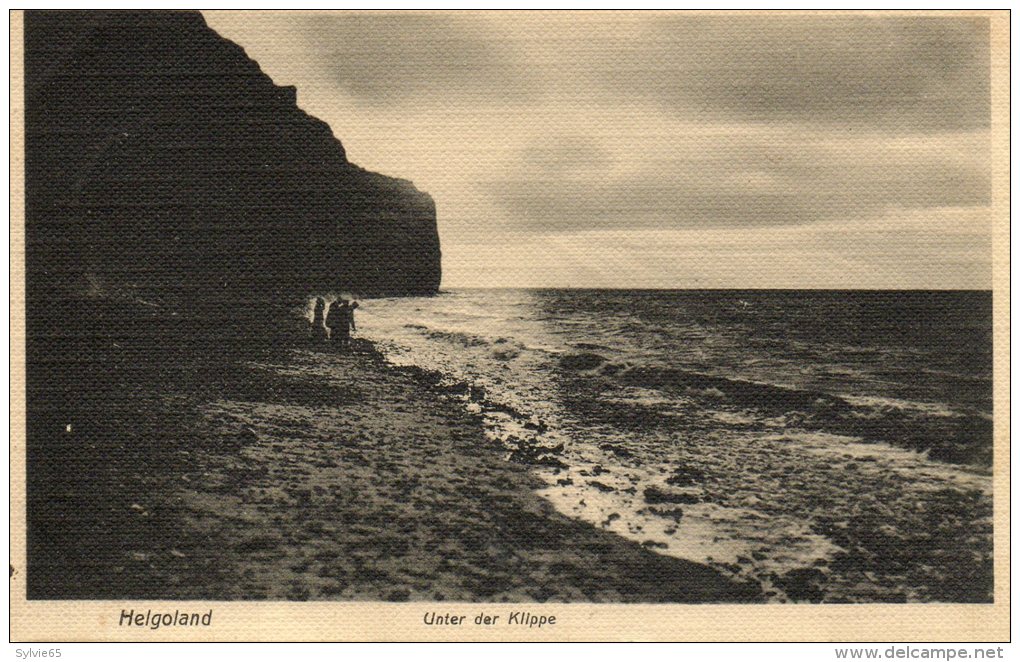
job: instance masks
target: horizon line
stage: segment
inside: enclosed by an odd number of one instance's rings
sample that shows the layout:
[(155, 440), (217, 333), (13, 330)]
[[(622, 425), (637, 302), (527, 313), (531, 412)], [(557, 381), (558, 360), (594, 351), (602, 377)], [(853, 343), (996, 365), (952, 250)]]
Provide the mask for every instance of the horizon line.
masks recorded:
[(441, 294), (454, 290), (577, 290), (600, 291), (725, 291), (802, 292), (807, 291), (830, 292), (847, 292), (852, 291), (875, 292), (994, 292), (994, 288), (941, 288), (849, 287), (838, 288), (816, 287), (795, 288), (787, 287), (778, 287), (774, 288), (764, 287), (593, 287), (571, 286), (474, 286), (473, 285), (440, 287), (437, 293)]

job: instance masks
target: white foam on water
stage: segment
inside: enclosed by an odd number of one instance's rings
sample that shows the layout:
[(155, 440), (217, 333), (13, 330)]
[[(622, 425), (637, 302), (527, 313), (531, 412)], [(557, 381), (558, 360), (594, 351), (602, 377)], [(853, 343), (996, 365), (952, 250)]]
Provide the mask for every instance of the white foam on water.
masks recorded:
[(954, 417), (960, 415), (944, 404), (913, 401), (887, 397), (842, 395), (842, 399), (854, 405), (879, 409), (886, 408), (919, 413), (930, 416), (945, 417)]
[(857, 461), (857, 470), (867, 473), (891, 472), (910, 478), (916, 489), (942, 489), (949, 485), (961, 488), (977, 490), (989, 496), (992, 492), (992, 478), (962, 465), (947, 464), (929, 459), (927, 452), (910, 450), (883, 443), (865, 443), (858, 438), (821, 432), (789, 431), (775, 435), (768, 435), (765, 439), (794, 443), (806, 452), (815, 455), (838, 459)]
[[(794, 569), (810, 567), (840, 551), (830, 540), (813, 532), (803, 523), (790, 518), (776, 517), (751, 508), (729, 507), (709, 502), (690, 504), (659, 503), (649, 505), (644, 496), (644, 489), (661, 486), (661, 477), (652, 472), (631, 468), (624, 479), (610, 478), (619, 469), (608, 461), (609, 473), (594, 477), (581, 475), (579, 468), (557, 473), (546, 471), (539, 472), (550, 485), (538, 492), (561, 512), (612, 532), (643, 545), (660, 554), (711, 565), (731, 575), (764, 581), (773, 574), (780, 575)], [(607, 492), (593, 485), (592, 480), (615, 489)], [(568, 478), (573, 482), (568, 485), (558, 484)], [(625, 491), (634, 487), (633, 494)]]

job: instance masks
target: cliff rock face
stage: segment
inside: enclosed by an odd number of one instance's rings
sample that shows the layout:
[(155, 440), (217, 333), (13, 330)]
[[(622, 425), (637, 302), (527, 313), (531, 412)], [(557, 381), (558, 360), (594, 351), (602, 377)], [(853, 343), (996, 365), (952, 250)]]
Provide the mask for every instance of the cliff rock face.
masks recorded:
[(294, 88), (276, 86), (240, 48), (212, 31), (198, 12), (148, 11), (28, 11), (25, 18), (26, 134), (26, 232), (29, 297), (74, 288), (200, 295), (210, 290), (243, 292), (258, 288), (289, 292), (341, 289), (367, 294), (418, 295), (436, 293), (440, 282), (440, 256), (434, 202), (409, 182), (368, 172), (348, 162), (343, 147), (326, 124), (297, 108)]

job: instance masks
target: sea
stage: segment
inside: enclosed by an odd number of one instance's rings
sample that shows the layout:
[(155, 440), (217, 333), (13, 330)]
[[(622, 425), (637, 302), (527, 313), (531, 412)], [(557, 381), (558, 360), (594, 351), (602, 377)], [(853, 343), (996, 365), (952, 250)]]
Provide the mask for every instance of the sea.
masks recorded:
[(756, 582), (771, 602), (986, 602), (992, 596), (992, 296), (986, 291), (874, 291), (462, 289), (432, 297), (364, 300), (356, 316), (360, 335), (372, 339), (390, 363), (441, 373), (441, 381), (483, 420), (488, 436), (510, 460), (540, 478), (538, 493), (559, 512), (631, 540), (653, 552), (707, 564), (737, 581)]

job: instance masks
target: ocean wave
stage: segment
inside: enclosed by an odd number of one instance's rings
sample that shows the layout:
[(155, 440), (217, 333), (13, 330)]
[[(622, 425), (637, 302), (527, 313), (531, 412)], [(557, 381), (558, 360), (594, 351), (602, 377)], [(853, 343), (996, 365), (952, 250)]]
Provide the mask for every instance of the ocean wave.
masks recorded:
[[(838, 580), (830, 595), (857, 597), (884, 580), (867, 580), (841, 566), (847, 553), (815, 519), (840, 511), (852, 527), (860, 509), (887, 509), (908, 529), (916, 523), (915, 505), (946, 486), (983, 485), (991, 459), (991, 416), (960, 393), (951, 375), (918, 375), (914, 368), (930, 358), (892, 347), (838, 348), (789, 341), (782, 328), (763, 340), (755, 327), (721, 325), (711, 316), (677, 315), (672, 304), (661, 307), (662, 316), (639, 322), (622, 320), (612, 310), (568, 297), (548, 314), (542, 314), (549, 301), (531, 293), (457, 295), (461, 300), (395, 301), (366, 318), (365, 328), (380, 337), (392, 360), (443, 372), (440, 382), (483, 420), (488, 435), (500, 445), (508, 460), (530, 467), (549, 486), (540, 491), (560, 512), (635, 541), (658, 553), (694, 560), (759, 581), (781, 599), (797, 599), (782, 583), (794, 573), (827, 573)], [(621, 314), (630, 317), (648, 312), (630, 300)], [(857, 537), (870, 541), (867, 521)]]
[(435, 329), (430, 329), (426, 327), (423, 330), (428, 337), (461, 345), (465, 347), (475, 347), (488, 345), (492, 342), (485, 337), (464, 332), (454, 331), (447, 331)]
[[(759, 412), (758, 420), (763, 425), (769, 418), (787, 427), (828, 432), (925, 452), (933, 459), (953, 463), (989, 466), (992, 459), (991, 448), (987, 441), (992, 435), (992, 418), (979, 412), (953, 410), (943, 404), (918, 403), (888, 398), (841, 396), (814, 390), (799, 389), (658, 366), (617, 365), (615, 372), (606, 369), (614, 364), (603, 362), (601, 355), (570, 355), (567, 368), (615, 380), (628, 387), (657, 390), (690, 401), (700, 402), (703, 409), (736, 412), (750, 409)], [(619, 403), (605, 402), (606, 409), (619, 409)], [(632, 407), (644, 409), (644, 404), (635, 402)], [(642, 411), (636, 419), (647, 419), (647, 415)]]
[(779, 413), (802, 410), (849, 410), (852, 406), (841, 398), (822, 392), (796, 389), (764, 383), (725, 377), (660, 366), (633, 366), (620, 371), (615, 377), (627, 385), (684, 393), (709, 393), (715, 398), (720, 397), (735, 405), (751, 406)]

